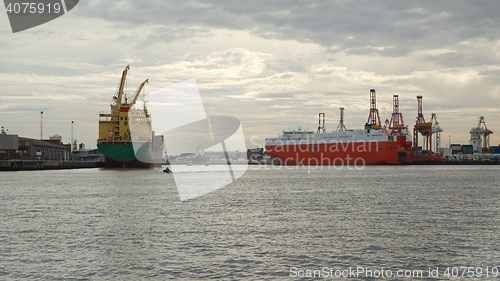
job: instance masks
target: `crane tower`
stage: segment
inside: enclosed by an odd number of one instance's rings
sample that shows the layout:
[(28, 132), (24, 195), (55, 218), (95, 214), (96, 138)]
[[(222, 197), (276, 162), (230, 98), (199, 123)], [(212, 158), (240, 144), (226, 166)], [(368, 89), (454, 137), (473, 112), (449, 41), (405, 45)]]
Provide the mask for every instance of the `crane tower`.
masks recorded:
[(476, 127), (475, 128), (471, 128), (470, 133), (471, 134), (470, 143), (473, 147), (474, 152), (483, 153), (483, 152), (488, 150), (489, 149), (490, 141), (489, 135), (493, 133), (493, 131), (489, 130), (487, 127), (483, 116), (480, 116), (479, 121)]
[(437, 119), (437, 117), (436, 113), (432, 113), (431, 119), (432, 127), (432, 133), (435, 134), (435, 152), (439, 152), (441, 148), (440, 138), (441, 136), (441, 132), (443, 132), (443, 129), (441, 128)]
[(418, 108), (418, 113), (415, 126), (414, 127), (414, 133), (413, 138), (414, 150), (418, 150), (418, 137), (419, 133), (424, 137), (424, 141), (425, 149), (429, 154), (432, 148), (432, 122), (426, 122), (422, 112), (422, 96), (417, 96)]
[(371, 128), (376, 129), (381, 129), (381, 125), (380, 118), (378, 110), (376, 103), (376, 93), (375, 89), (370, 89), (370, 111), (367, 122), (367, 125), (371, 125)]
[(389, 124), (389, 128), (391, 131), (391, 135), (400, 135), (401, 133), (401, 129), (404, 129), (405, 127), (402, 114), (399, 110), (399, 99), (398, 95), (393, 95), (393, 110), (391, 119)]

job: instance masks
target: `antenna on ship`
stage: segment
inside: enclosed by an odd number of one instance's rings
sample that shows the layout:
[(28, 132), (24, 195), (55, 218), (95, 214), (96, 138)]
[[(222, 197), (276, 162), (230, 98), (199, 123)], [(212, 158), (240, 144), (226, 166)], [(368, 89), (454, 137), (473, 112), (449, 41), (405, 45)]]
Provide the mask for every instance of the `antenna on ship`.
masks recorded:
[(342, 131), (346, 130), (346, 128), (344, 124), (344, 108), (340, 108), (340, 119), (339, 124), (337, 128), (337, 131)]
[(371, 128), (375, 129), (379, 129), (382, 128), (379, 114), (378, 109), (376, 105), (376, 93), (375, 89), (370, 89), (370, 111), (367, 122), (367, 125), (371, 125)]
[(317, 132), (318, 133), (320, 133), (322, 131), (324, 133), (326, 129), (325, 126), (325, 113), (319, 113), (318, 125)]

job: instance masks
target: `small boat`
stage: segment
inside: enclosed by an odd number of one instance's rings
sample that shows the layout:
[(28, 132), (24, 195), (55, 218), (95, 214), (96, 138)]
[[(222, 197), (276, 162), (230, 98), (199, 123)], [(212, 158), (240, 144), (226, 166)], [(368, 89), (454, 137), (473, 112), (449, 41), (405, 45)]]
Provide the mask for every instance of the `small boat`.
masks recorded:
[(168, 173), (172, 173), (172, 172), (169, 168), (168, 166), (167, 168), (163, 170), (163, 172)]

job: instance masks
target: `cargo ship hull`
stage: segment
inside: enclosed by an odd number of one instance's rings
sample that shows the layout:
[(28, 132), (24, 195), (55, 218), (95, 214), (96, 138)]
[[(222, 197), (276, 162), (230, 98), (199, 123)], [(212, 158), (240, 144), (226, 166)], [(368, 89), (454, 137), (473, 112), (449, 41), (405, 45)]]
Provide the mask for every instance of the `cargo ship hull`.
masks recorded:
[(312, 134), (314, 133), (298, 134), (298, 132), (285, 134), (283, 137), (266, 139), (265, 148), (267, 153), (274, 158), (276, 164), (293, 165), (357, 165), (394, 164), (404, 164), (411, 160), (411, 153), (410, 148), (412, 143), (410, 137), (405, 135), (399, 136), (388, 136), (382, 132), (368, 133), (362, 130), (340, 133)]
[(373, 142), (334, 143), (316, 144), (312, 143), (296, 144), (270, 145), (266, 145), (266, 150), (268, 154), (274, 158), (277, 164), (294, 165), (363, 165), (386, 164), (404, 164), (409, 157), (409, 151), (396, 142), (378, 142)]
[(100, 143), (97, 145), (99, 150), (105, 157), (105, 167), (125, 167), (129, 168), (140, 167), (160, 167), (162, 163), (162, 151), (155, 151), (151, 149), (150, 143), (135, 144), (131, 143)]

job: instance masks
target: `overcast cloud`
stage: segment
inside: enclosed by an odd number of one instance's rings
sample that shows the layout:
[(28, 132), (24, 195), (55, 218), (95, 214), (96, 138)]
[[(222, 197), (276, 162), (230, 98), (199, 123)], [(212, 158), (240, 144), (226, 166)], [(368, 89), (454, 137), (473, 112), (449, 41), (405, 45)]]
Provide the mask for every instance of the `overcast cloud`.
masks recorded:
[(470, 128), (476, 125), (480, 115), (485, 116), (488, 127), (494, 131), (491, 144), (500, 144), (500, 89), (499, 85), (500, 63), (500, 2), (494, 1), (205, 1), (82, 1), (66, 15), (43, 25), (15, 34), (11, 31), (6, 13), (0, 13), (0, 125), (5, 125), (12, 133), (35, 138), (39, 137), (40, 110), (44, 110), (44, 136), (61, 133), (64, 142), (70, 142), (71, 120), (75, 121), (75, 137), (89, 148), (96, 147), (99, 112), (107, 112), (124, 66), (131, 64), (128, 89), (132, 93), (144, 79), (150, 78), (147, 93), (191, 78), (196, 78), (208, 114), (233, 116), (240, 119), (247, 139), (253, 136), (269, 137), (277, 136), (281, 130), (299, 126), (315, 129), (318, 112), (326, 112), (328, 130), (336, 129), (339, 117), (338, 108), (345, 107), (345, 121), (348, 128), (361, 128), (368, 117), (370, 88), (376, 88), (381, 120), (390, 119), (392, 95), (398, 93), (405, 122), (412, 127), (416, 116), (416, 95), (423, 95), (424, 113), (427, 119), (435, 112), (444, 130), (443, 143), (447, 146), (449, 134), (453, 143), (468, 143)]

